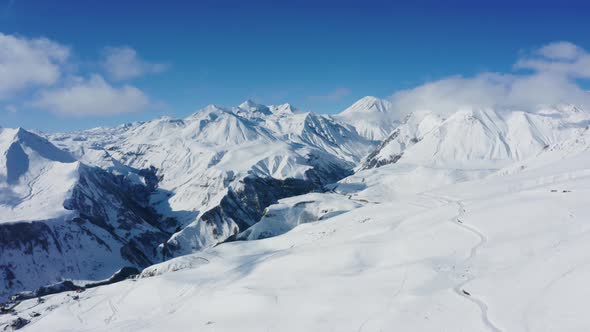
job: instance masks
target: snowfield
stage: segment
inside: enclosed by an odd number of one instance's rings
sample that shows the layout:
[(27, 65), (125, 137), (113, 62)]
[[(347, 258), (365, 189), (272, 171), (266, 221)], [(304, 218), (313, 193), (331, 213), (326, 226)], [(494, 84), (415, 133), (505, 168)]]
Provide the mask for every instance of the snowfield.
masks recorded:
[[(332, 193), (306, 195), (282, 200), (279, 205), (269, 208), (267, 213), (284, 211), (286, 216), (300, 216), (303, 208), (312, 218), (318, 218), (317, 205), (342, 212), (320, 221), (299, 223), (291, 231), (275, 237), (252, 241), (230, 242), (150, 267), (137, 279), (75, 293), (64, 293), (47, 297), (42, 304), (30, 299), (16, 306), (18, 316), (31, 319), (24, 331), (161, 331), (165, 330), (234, 331), (378, 331), (382, 330), (425, 331), (587, 331), (590, 323), (584, 304), (590, 293), (587, 283), (590, 277), (590, 207), (587, 203), (590, 192), (590, 136), (586, 129), (578, 137), (547, 147), (537, 155), (478, 179), (462, 174), (447, 174), (434, 186), (427, 180), (404, 194), (401, 189), (408, 183), (387, 180), (377, 181), (390, 167), (394, 174), (396, 165), (366, 170), (357, 182), (347, 179), (336, 185)], [(441, 178), (438, 172), (412, 169), (426, 178)], [(10, 315), (0, 315), (0, 324), (15, 319)], [(286, 217), (285, 223), (298, 223)]]

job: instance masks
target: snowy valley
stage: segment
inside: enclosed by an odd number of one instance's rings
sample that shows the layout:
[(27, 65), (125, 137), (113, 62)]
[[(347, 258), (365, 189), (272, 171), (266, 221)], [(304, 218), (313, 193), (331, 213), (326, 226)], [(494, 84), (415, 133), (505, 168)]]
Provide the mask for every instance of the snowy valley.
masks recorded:
[[(590, 325), (583, 303), (588, 298), (590, 213), (590, 112), (568, 104), (540, 107), (533, 111), (487, 108), (460, 109), (447, 115), (422, 110), (399, 117), (389, 101), (367, 96), (339, 114), (329, 116), (299, 110), (288, 104), (266, 106), (247, 101), (232, 109), (211, 105), (183, 119), (161, 118), (114, 127), (50, 134), (0, 127), (0, 303), (0, 329), (34, 331), (223, 331), (228, 330), (261, 331), (378, 331), (382, 330), (451, 331), (583, 331)], [(38, 291), (52, 283), (57, 288), (75, 283), (50, 295)], [(125, 267), (134, 278), (109, 278)]]

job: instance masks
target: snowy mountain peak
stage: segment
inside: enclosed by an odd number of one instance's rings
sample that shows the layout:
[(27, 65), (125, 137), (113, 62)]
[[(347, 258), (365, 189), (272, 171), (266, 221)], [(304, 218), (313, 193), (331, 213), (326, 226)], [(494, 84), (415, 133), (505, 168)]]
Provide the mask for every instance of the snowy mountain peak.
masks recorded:
[(199, 110), (194, 114), (204, 113), (217, 112), (228, 112), (228, 110), (224, 107), (214, 104), (210, 104)]
[(34, 220), (55, 217), (64, 213), (64, 209), (61, 203), (76, 179), (76, 172), (78, 165), (70, 154), (57, 148), (47, 140), (25, 130), (18, 127), (18, 129), (0, 129), (0, 217), (0, 224), (7, 221)]
[(269, 106), (269, 107), (273, 113), (278, 114), (292, 114), (297, 113), (300, 111), (299, 110), (288, 103), (284, 103), (284, 104), (277, 105), (273, 105)]
[(341, 115), (354, 114), (372, 112), (386, 113), (392, 110), (393, 105), (390, 101), (372, 96), (367, 96), (362, 98), (356, 102), (344, 111), (339, 114)]
[(256, 107), (261, 106), (261, 105), (257, 103), (250, 99), (248, 99), (246, 100), (237, 107), (239, 107), (243, 109), (255, 108)]
[(154, 187), (149, 185), (154, 175), (147, 170), (140, 171), (135, 177), (143, 176), (145, 180), (130, 182), (119, 173), (111, 173), (103, 169), (86, 165), (74, 159), (69, 153), (59, 149), (47, 140), (35, 134), (20, 128), (18, 129), (0, 129), (0, 240), (0, 250), (3, 267), (0, 276), (0, 301), (17, 291), (30, 290), (63, 279), (104, 279), (122, 266), (148, 266), (152, 261), (151, 253), (169, 234), (159, 222), (159, 217), (148, 205), (149, 196)]
[(398, 123), (396, 115), (393, 111), (393, 104), (386, 100), (371, 96), (367, 96), (359, 100), (336, 116), (336, 118), (355, 127), (358, 133), (362, 136), (371, 140), (381, 141), (388, 136)]
[(13, 129), (5, 128), (0, 128), (0, 154), (5, 158), (7, 163), (11, 162), (10, 157), (15, 156), (14, 154), (17, 149), (21, 150), (23, 154), (28, 155), (34, 154), (44, 159), (64, 163), (70, 163), (76, 160), (67, 152), (59, 149), (52, 144), (47, 140), (22, 128)]
[(242, 110), (255, 113), (259, 113), (263, 115), (268, 115), (272, 114), (268, 106), (256, 103), (252, 100), (248, 99), (238, 106), (238, 111)]

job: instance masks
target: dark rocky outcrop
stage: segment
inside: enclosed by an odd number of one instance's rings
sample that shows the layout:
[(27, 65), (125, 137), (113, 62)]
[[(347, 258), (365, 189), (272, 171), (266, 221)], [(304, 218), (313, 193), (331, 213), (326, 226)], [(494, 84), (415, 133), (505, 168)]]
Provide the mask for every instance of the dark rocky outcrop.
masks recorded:
[(125, 267), (114, 273), (111, 277), (105, 280), (97, 282), (90, 283), (85, 285), (84, 288), (92, 288), (102, 286), (119, 282), (133, 277), (140, 274), (141, 271), (134, 267)]

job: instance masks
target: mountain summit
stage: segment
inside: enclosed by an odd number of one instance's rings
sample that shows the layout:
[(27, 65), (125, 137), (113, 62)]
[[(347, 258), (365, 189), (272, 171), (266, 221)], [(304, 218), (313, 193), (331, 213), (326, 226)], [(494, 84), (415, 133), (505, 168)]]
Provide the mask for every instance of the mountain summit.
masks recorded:
[(373, 113), (375, 112), (384, 113), (391, 112), (393, 105), (390, 101), (372, 96), (365, 96), (346, 109), (339, 114), (342, 115), (355, 115), (367, 113)]
[(362, 98), (346, 109), (334, 117), (356, 128), (357, 132), (362, 136), (368, 139), (378, 141), (385, 139), (388, 136), (398, 123), (393, 109), (393, 105), (390, 101), (371, 96), (367, 96)]

